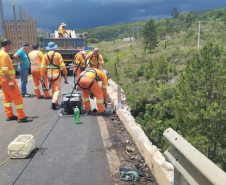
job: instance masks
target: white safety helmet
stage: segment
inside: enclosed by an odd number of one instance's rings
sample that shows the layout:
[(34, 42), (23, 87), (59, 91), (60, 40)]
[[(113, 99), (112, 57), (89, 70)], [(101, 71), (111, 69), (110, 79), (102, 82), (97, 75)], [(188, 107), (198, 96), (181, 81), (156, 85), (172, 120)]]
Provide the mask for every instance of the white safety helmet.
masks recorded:
[(82, 55), (86, 56), (86, 51), (82, 50), (81, 52), (80, 50), (80, 54), (84, 54)]

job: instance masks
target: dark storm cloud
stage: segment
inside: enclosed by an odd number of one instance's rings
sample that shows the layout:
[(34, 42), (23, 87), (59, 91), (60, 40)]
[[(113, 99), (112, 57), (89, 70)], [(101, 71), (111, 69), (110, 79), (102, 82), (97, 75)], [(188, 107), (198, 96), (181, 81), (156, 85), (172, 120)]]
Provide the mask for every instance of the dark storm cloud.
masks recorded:
[[(161, 18), (170, 16), (171, 9), (175, 6), (177, 7), (179, 12), (186, 11), (193, 11), (211, 9), (217, 9), (226, 6), (226, 0), (205, 1), (207, 0), (191, 0), (187, 1), (179, 0), (63, 0), (14, 0), (15, 2), (17, 14), (17, 18), (19, 18), (19, 5), (25, 10), (26, 14), (28, 13), (34, 17), (37, 21), (38, 27), (51, 29), (53, 31), (58, 28), (61, 22), (67, 23), (67, 29), (80, 29), (96, 27), (139, 20), (153, 18)], [(4, 13), (5, 19), (13, 19), (12, 5), (10, 0), (3, 0)]]

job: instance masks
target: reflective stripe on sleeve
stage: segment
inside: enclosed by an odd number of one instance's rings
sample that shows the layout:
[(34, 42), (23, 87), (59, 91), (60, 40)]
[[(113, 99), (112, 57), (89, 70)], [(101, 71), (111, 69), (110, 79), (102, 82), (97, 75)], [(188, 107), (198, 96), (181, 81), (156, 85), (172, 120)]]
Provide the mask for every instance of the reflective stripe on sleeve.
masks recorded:
[(102, 85), (102, 88), (107, 88), (107, 86)]
[(2, 67), (2, 70), (8, 70), (8, 67)]
[(64, 62), (63, 64), (59, 65), (59, 67), (61, 67), (65, 66)]
[(41, 68), (47, 68), (47, 66), (45, 65), (41, 65)]
[(39, 89), (39, 86), (35, 86), (37, 87), (34, 87), (34, 89)]
[(9, 74), (15, 74), (15, 70), (11, 70), (13, 71), (8, 71)]

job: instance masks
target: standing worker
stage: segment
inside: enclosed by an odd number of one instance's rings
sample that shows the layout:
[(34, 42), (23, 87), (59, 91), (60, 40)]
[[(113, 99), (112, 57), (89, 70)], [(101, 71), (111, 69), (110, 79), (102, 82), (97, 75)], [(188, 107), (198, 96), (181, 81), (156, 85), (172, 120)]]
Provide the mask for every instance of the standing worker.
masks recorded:
[(21, 48), (14, 54), (14, 58), (18, 61), (18, 70), (20, 74), (21, 80), (21, 93), (23, 97), (29, 97), (32, 95), (27, 93), (27, 89), (26, 87), (28, 80), (28, 76), (30, 64), (27, 53), (28, 53), (29, 49), (29, 44), (25, 42), (22, 44), (22, 48)]
[[(32, 45), (33, 51), (30, 52), (29, 55), (28, 54), (31, 64), (31, 73), (33, 78), (34, 84), (34, 89), (38, 100), (44, 98), (41, 94), (39, 89), (39, 85), (40, 83), (43, 84), (41, 80), (41, 64), (43, 56), (43, 54), (40, 50), (39, 52), (39, 45), (36, 43), (35, 43)], [(51, 99), (50, 95), (48, 91), (43, 91), (45, 96), (45, 99)], [(45, 73), (44, 75), (45, 83), (45, 87), (47, 87), (47, 78)]]
[[(85, 69), (85, 64), (84, 57), (86, 56), (86, 52), (84, 51), (80, 51), (79, 53), (75, 55), (75, 62), (74, 73), (76, 76), (77, 80), (78, 80), (80, 75)], [(77, 85), (77, 89), (81, 89), (78, 87)]]
[(63, 38), (65, 33), (67, 33), (66, 29), (65, 28), (66, 24), (62, 23), (61, 24), (58, 30), (58, 34), (59, 38)]
[[(88, 68), (92, 68), (101, 69), (100, 65), (103, 67), (101, 68), (105, 70), (104, 62), (103, 59), (102, 55), (99, 54), (99, 49), (97, 48), (95, 48), (93, 52), (89, 53), (86, 57), (85, 64), (87, 68), (88, 65)], [(87, 60), (90, 59), (89, 63), (87, 65)]]
[[(89, 92), (92, 92), (96, 98), (98, 111), (97, 115), (107, 116), (111, 115), (108, 112), (104, 111), (103, 103), (104, 103), (106, 107), (107, 103), (107, 85), (108, 81), (107, 72), (105, 69), (102, 73), (102, 71), (98, 69), (96, 69), (90, 68), (92, 69), (88, 69), (81, 74), (78, 80), (78, 85), (81, 89), (83, 94), (83, 99), (85, 108), (89, 115), (91, 113), (90, 106), (89, 96)], [(101, 88), (97, 81), (102, 81), (102, 90)]]
[[(26, 117), (24, 112), (23, 109), (23, 99), (19, 88), (17, 83), (15, 79), (15, 70), (12, 64), (12, 61), (7, 53), (8, 52), (10, 51), (12, 42), (10, 40), (4, 39), (1, 43), (2, 49), (1, 47), (0, 56), (0, 78), (3, 94), (3, 103), (5, 112), (7, 117), (6, 121), (18, 120), (19, 123), (26, 122), (30, 122), (34, 120), (31, 118)], [(13, 112), (12, 105), (12, 101), (14, 102), (17, 113), (18, 116), (15, 116)]]
[(44, 56), (42, 60), (41, 67), (41, 77), (43, 82), (45, 81), (44, 77), (47, 69), (47, 77), (49, 81), (51, 89), (52, 103), (52, 107), (55, 111), (57, 106), (59, 97), (60, 96), (61, 86), (61, 73), (60, 68), (62, 69), (64, 76), (65, 82), (67, 82), (67, 70), (66, 68), (62, 57), (61, 54), (54, 51), (57, 47), (54, 42), (49, 42), (47, 47), (45, 48), (50, 51), (46, 54)]

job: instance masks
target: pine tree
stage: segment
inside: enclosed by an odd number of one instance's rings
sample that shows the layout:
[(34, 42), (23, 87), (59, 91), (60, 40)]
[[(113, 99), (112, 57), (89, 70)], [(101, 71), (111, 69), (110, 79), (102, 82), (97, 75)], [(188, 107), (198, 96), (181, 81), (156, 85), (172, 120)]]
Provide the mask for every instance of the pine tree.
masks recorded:
[(171, 9), (171, 16), (173, 19), (177, 19), (178, 15), (179, 17), (179, 12), (178, 12), (176, 7), (173, 7), (172, 11)]
[(175, 100), (172, 101), (172, 107), (174, 118), (174, 128), (184, 136), (192, 144), (209, 158), (215, 162), (224, 163), (222, 157), (219, 157), (219, 152), (222, 148), (222, 146), (225, 142), (226, 136), (226, 97), (225, 93), (226, 89), (226, 75), (225, 71), (226, 63), (220, 58), (223, 54), (223, 49), (218, 47), (218, 45), (214, 47), (212, 43), (210, 43), (200, 51), (200, 55), (196, 55), (189, 64), (186, 64), (185, 73), (181, 74), (180, 81), (175, 91)]
[(146, 24), (145, 25), (142, 31), (142, 35), (144, 39), (143, 42), (143, 43), (145, 47), (145, 49), (149, 49), (150, 50), (150, 54), (157, 46), (158, 42), (156, 26), (153, 19), (150, 19), (148, 23)]

